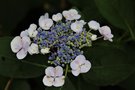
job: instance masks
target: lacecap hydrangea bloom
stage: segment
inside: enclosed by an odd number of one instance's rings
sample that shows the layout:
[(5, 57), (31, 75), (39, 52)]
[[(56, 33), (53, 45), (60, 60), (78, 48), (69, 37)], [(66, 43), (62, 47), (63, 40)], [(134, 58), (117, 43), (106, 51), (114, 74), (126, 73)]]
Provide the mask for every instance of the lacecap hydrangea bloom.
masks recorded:
[[(53, 86), (58, 87), (63, 86), (65, 82), (66, 74), (69, 72), (73, 74), (74, 76), (78, 76), (79, 74), (86, 73), (91, 69), (91, 63), (89, 59), (84, 56), (82, 49), (84, 47), (90, 47), (92, 46), (92, 42), (97, 40), (98, 39), (103, 38), (103, 40), (107, 40), (112, 42), (113, 35), (109, 26), (100, 26), (100, 24), (96, 21), (92, 20), (88, 22), (88, 23), (81, 19), (81, 16), (76, 9), (69, 9), (71, 10), (66, 10), (61, 13), (57, 13), (51, 16), (50, 17), (48, 13), (46, 13), (40, 17), (38, 21), (40, 25), (32, 24), (29, 27), (29, 28), (21, 32), (20, 36), (16, 36), (11, 42), (11, 50), (15, 53), (16, 53), (17, 58), (20, 60), (24, 59), (27, 55), (28, 53), (31, 55), (40, 54), (44, 55), (48, 55), (48, 62), (50, 65), (45, 70), (45, 75), (43, 79), (43, 84), (46, 86)], [(92, 30), (99, 33), (100, 35), (101, 36), (91, 33)], [(87, 31), (86, 26), (90, 28)]]

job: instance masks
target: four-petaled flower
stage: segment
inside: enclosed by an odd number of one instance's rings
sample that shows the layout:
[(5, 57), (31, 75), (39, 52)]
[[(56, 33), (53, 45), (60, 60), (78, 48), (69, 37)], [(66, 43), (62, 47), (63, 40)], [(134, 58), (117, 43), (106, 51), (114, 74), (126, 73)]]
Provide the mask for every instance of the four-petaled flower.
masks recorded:
[(94, 30), (98, 30), (100, 28), (100, 24), (96, 21), (92, 20), (88, 22), (88, 25), (90, 29)]
[(92, 42), (93, 41), (97, 40), (97, 35), (93, 34), (91, 37)]
[(28, 29), (21, 32), (20, 36), (22, 37), (27, 36), (32, 38), (37, 36), (36, 35), (38, 34), (38, 31), (35, 29), (37, 29), (37, 25), (35, 24), (31, 24)]
[(35, 24), (31, 24), (29, 28), (28, 29), (28, 33), (29, 37), (36, 37), (36, 36), (38, 33), (39, 32), (35, 29), (37, 29), (37, 25)]
[(40, 16), (39, 21), (39, 25), (42, 29), (47, 30), (51, 29), (50, 28), (53, 24), (53, 20), (49, 18), (49, 14), (47, 13), (44, 14), (46, 15)]
[(71, 24), (71, 28), (74, 32), (79, 33), (81, 33), (83, 31), (83, 27), (86, 23), (82, 20), (78, 21), (75, 21), (75, 22)]
[(18, 53), (16, 55), (18, 59), (22, 59), (26, 57), (28, 50), (29, 46), (31, 42), (30, 38), (26, 36), (23, 37), (17, 36), (11, 41), (11, 48), (14, 53)]
[(41, 53), (44, 54), (50, 53), (50, 48), (43, 48), (45, 49), (41, 49)]
[(74, 59), (76, 60), (73, 60), (70, 64), (72, 70), (72, 74), (75, 76), (77, 76), (81, 73), (85, 73), (89, 71), (91, 67), (91, 63), (87, 60), (86, 59), (84, 56), (85, 55), (79, 55)]
[(71, 9), (67, 11), (63, 11), (63, 13), (62, 13), (64, 17), (68, 20), (76, 20), (80, 19), (81, 15), (79, 15), (77, 10), (73, 9)]
[(30, 55), (37, 54), (39, 53), (38, 45), (34, 43), (32, 43), (28, 49), (28, 51)]
[(60, 13), (58, 13), (54, 15), (53, 14), (52, 19), (57, 22), (61, 20), (62, 20), (62, 14)]
[(104, 37), (104, 40), (108, 40), (112, 42), (113, 40), (112, 41), (113, 35), (112, 33), (111, 35), (111, 31), (110, 27), (106, 26), (102, 26), (99, 30), (100, 34)]
[(64, 85), (65, 81), (65, 76), (63, 76), (63, 68), (60, 66), (56, 66), (58, 67), (53, 68), (55, 67), (47, 67), (45, 71), (45, 75), (46, 74), (43, 79), (43, 81), (44, 85), (48, 86), (52, 86), (59, 87)]

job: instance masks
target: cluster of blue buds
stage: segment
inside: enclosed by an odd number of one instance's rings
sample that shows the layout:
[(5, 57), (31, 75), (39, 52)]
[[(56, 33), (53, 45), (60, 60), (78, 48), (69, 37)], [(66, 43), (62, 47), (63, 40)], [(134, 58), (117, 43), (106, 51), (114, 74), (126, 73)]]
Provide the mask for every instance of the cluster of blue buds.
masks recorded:
[[(23, 59), (27, 56), (28, 52), (30, 55), (39, 54), (48, 55), (48, 63), (56, 67), (53, 67), (49, 66), (45, 71), (45, 76), (43, 80), (44, 85), (48, 86), (52, 86), (59, 87), (64, 85), (65, 79), (67, 73), (69, 69), (73, 75), (77, 76), (81, 73), (85, 73), (89, 71), (91, 67), (91, 64), (89, 60), (86, 60), (85, 56), (83, 54), (82, 48), (84, 47), (88, 47), (92, 46), (92, 41), (94, 41), (100, 38), (103, 38), (104, 40), (108, 40), (112, 42), (113, 34), (111, 34), (111, 29), (107, 26), (102, 26), (101, 28), (99, 23), (93, 20), (89, 21), (88, 24), (83, 20), (80, 20), (81, 16), (75, 9), (69, 9), (71, 10), (63, 11), (62, 14), (58, 13), (52, 16), (52, 19), (50, 18), (48, 13), (46, 13), (39, 18), (39, 25), (38, 29), (36, 24), (31, 24), (29, 28), (28, 29), (21, 32), (20, 36), (16, 36), (11, 42), (11, 48), (14, 53), (16, 53), (17, 58), (19, 59)], [(91, 30), (96, 31), (102, 35), (98, 37), (96, 34), (91, 33)], [(90, 30), (86, 30), (85, 24), (86, 25), (88, 25), (89, 29)], [(63, 68), (67, 68), (65, 70), (65, 76), (63, 76), (63, 72), (64, 72)], [(70, 70), (68, 67), (68, 65), (70, 65)], [(62, 18), (64, 17), (65, 19)]]
[(72, 30), (71, 29), (70, 27), (72, 22), (67, 20), (65, 22), (61, 22), (63, 21), (56, 22), (56, 24), (51, 27), (50, 30), (46, 31), (41, 28), (38, 29), (37, 32), (38, 30), (37, 36), (33, 38), (33, 42), (38, 45), (40, 50), (46, 48), (50, 48), (50, 53), (49, 60), (48, 62), (57, 66), (60, 65), (64, 66), (65, 64), (69, 63), (76, 58), (76, 56), (83, 54), (83, 51), (79, 50), (83, 47), (86, 46), (91, 46), (91, 33), (89, 33), (85, 30), (84, 30), (80, 33), (76, 33)]

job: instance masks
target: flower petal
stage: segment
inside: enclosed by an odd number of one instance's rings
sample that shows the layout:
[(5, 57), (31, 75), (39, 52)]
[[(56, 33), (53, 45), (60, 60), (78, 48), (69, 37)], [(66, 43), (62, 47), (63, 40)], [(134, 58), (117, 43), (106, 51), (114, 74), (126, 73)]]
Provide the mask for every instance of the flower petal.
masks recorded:
[(43, 84), (46, 86), (50, 86), (49, 87), (53, 85), (54, 80), (55, 79), (47, 76), (44, 76), (43, 80)]
[(47, 13), (45, 13), (44, 17), (45, 19), (49, 18), (49, 14)]
[(42, 29), (47, 30), (51, 29), (50, 28), (53, 24), (53, 20), (49, 18), (48, 14), (47, 13), (44, 15), (40, 16), (39, 21), (39, 25)]
[(22, 49), (16, 54), (18, 55), (16, 55), (18, 59), (22, 59), (26, 57), (27, 53), (24, 49)]
[(45, 74), (48, 76), (53, 76), (54, 77), (55, 76), (54, 71), (55, 70), (54, 67), (47, 67), (45, 70)]
[(25, 36), (26, 37), (22, 37), (22, 40), (24, 47), (26, 44), (30, 45), (31, 41), (29, 37)]
[(91, 37), (92, 42), (93, 41), (97, 40), (97, 35), (93, 34)]
[(112, 42), (113, 40), (112, 41), (113, 35), (112, 33), (111, 35), (111, 31), (110, 27), (106, 26), (102, 26), (99, 30), (99, 32), (104, 38), (104, 40), (108, 40)]
[(111, 34), (111, 30), (110, 27), (106, 26), (102, 26), (99, 30), (100, 34), (103, 35)]
[(76, 20), (80, 18), (82, 16), (80, 15), (79, 15), (77, 10), (73, 9), (71, 9), (67, 11), (63, 11), (62, 13), (64, 17), (68, 20)]
[(30, 47), (29, 46), (28, 51), (30, 55), (37, 54), (39, 53), (39, 48), (37, 44), (33, 43), (32, 43)]
[(23, 48), (25, 52), (27, 52), (30, 44), (31, 42), (30, 38), (26, 36), (24, 37), (22, 37), (22, 43), (23, 47), (21, 48)]
[(70, 67), (74, 70), (78, 69), (79, 67), (79, 62), (77, 60), (73, 60), (70, 64)]
[(60, 13), (58, 13), (54, 15), (53, 14), (52, 19), (57, 22), (61, 20), (62, 20), (62, 14)]
[(12, 51), (15, 53), (17, 53), (22, 47), (22, 41), (20, 36), (16, 36), (11, 42), (10, 44), (11, 46)]
[(55, 76), (62, 76), (63, 74), (63, 68), (61, 66), (57, 66), (56, 68), (55, 66)]
[(41, 53), (44, 54), (50, 53), (50, 48), (43, 48), (45, 49), (41, 49)]
[(97, 30), (100, 28), (100, 24), (96, 21), (92, 20), (89, 22), (88, 21), (88, 25), (90, 29)]
[(87, 60), (86, 60), (84, 65), (81, 66), (81, 70), (80, 68), (81, 73), (85, 73), (89, 71), (91, 67), (91, 63)]
[(76, 69), (78, 70), (73, 70), (71, 71), (74, 76), (78, 76), (80, 73), (80, 69)]
[(64, 76), (60, 76), (62, 77), (55, 78), (53, 86), (54, 85), (55, 87), (59, 87), (64, 85), (65, 81), (65, 77)]
[(35, 24), (31, 24), (29, 28), (28, 29), (28, 33), (30, 37), (36, 37), (36, 36), (38, 32), (36, 31), (37, 27), (37, 25)]
[(20, 35), (22, 37), (28, 36), (28, 31), (26, 30), (24, 31), (22, 31)]
[(79, 65), (84, 64), (84, 63), (86, 59), (84, 55), (79, 55), (74, 59), (77, 60)]
[(79, 21), (77, 21), (71, 24), (71, 28), (74, 32), (79, 33), (81, 33), (83, 30), (83, 25), (85, 24)]

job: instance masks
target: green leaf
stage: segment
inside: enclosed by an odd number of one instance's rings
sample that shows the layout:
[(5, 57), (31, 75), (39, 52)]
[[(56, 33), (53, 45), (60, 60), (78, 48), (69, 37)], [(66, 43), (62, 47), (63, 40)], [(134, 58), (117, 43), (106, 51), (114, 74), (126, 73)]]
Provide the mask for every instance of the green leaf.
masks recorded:
[(122, 82), (118, 84), (120, 86), (126, 89), (127, 90), (135, 90), (135, 84), (134, 86), (135, 80), (135, 73), (133, 74), (128, 78)]
[(1, 76), (0, 77), (0, 90), (4, 90), (5, 87), (8, 81), (8, 78)]
[(46, 56), (42, 55), (38, 55), (28, 56), (24, 59), (22, 60), (18, 60), (15, 55), (11, 50), (10, 47), (10, 43), (12, 39), (11, 37), (2, 37), (4, 38), (0, 38), (0, 43), (1, 41), (0, 48), (0, 75), (1, 75), (13, 78), (30, 78), (37, 77), (44, 74), (45, 65), (47, 65), (47, 60)]
[[(122, 82), (121, 81), (118, 85), (126, 89), (127, 90), (135, 90), (135, 85), (134, 87), (135, 79), (135, 71), (134, 73), (127, 78), (127, 79)], [(125, 44), (126, 48), (126, 51), (129, 53), (126, 55), (130, 56), (128, 57), (129, 59), (128, 60), (132, 61), (133, 64), (135, 61), (135, 54), (134, 56), (135, 51), (135, 47), (133, 46), (135, 46), (135, 42), (131, 42), (129, 43), (126, 45)]]
[(132, 38), (133, 39), (135, 40), (135, 30), (134, 32), (135, 27), (134, 22), (135, 24), (135, 11), (134, 2), (135, 4), (134, 0), (111, 0), (112, 1), (106, 0), (95, 0), (97, 6), (99, 10), (104, 17), (105, 18), (112, 24), (117, 27), (122, 29), (127, 30), (129, 31)]
[(82, 76), (83, 75), (79, 75), (76, 79), (76, 77), (73, 77), (74, 81), (75, 86), (76, 84), (77, 90), (99, 90), (99, 87), (93, 84), (94, 83), (89, 83), (84, 80)]
[(93, 83), (97, 85), (114, 85), (124, 80), (130, 76), (131, 74), (135, 72), (135, 66), (134, 68), (135, 62), (131, 61), (134, 59), (130, 60), (128, 54), (126, 54), (131, 52), (127, 52), (127, 50), (122, 47), (119, 48), (118, 46), (106, 44), (107, 45), (103, 44), (104, 45), (100, 44), (102, 45), (96, 45), (88, 49), (88, 47), (86, 52), (85, 50), (85, 56), (86, 56), (88, 60), (90, 60), (92, 64), (92, 68), (91, 69), (88, 73), (84, 74), (83, 75), (84, 79), (88, 82)]
[(13, 80), (13, 82), (12, 82), (9, 90), (19, 90), (17, 89), (22, 90), (31, 90), (30, 86), (28, 82), (24, 80)]
[(30, 90), (30, 86), (27, 81), (23, 80), (10, 79), (2, 76), (0, 76), (0, 90), (8, 90), (6, 89), (11, 90), (19, 90), (17, 89), (22, 90)]
[(84, 75), (84, 79), (88, 82), (92, 83), (92, 82), (97, 85), (114, 85), (124, 80), (128, 77), (133, 73), (133, 68), (135, 67), (128, 65), (114, 65), (112, 66), (100, 66), (102, 67), (98, 66), (100, 67), (96, 66), (94, 67), (93, 65), (93, 67), (90, 72), (89, 72), (85, 74)]

